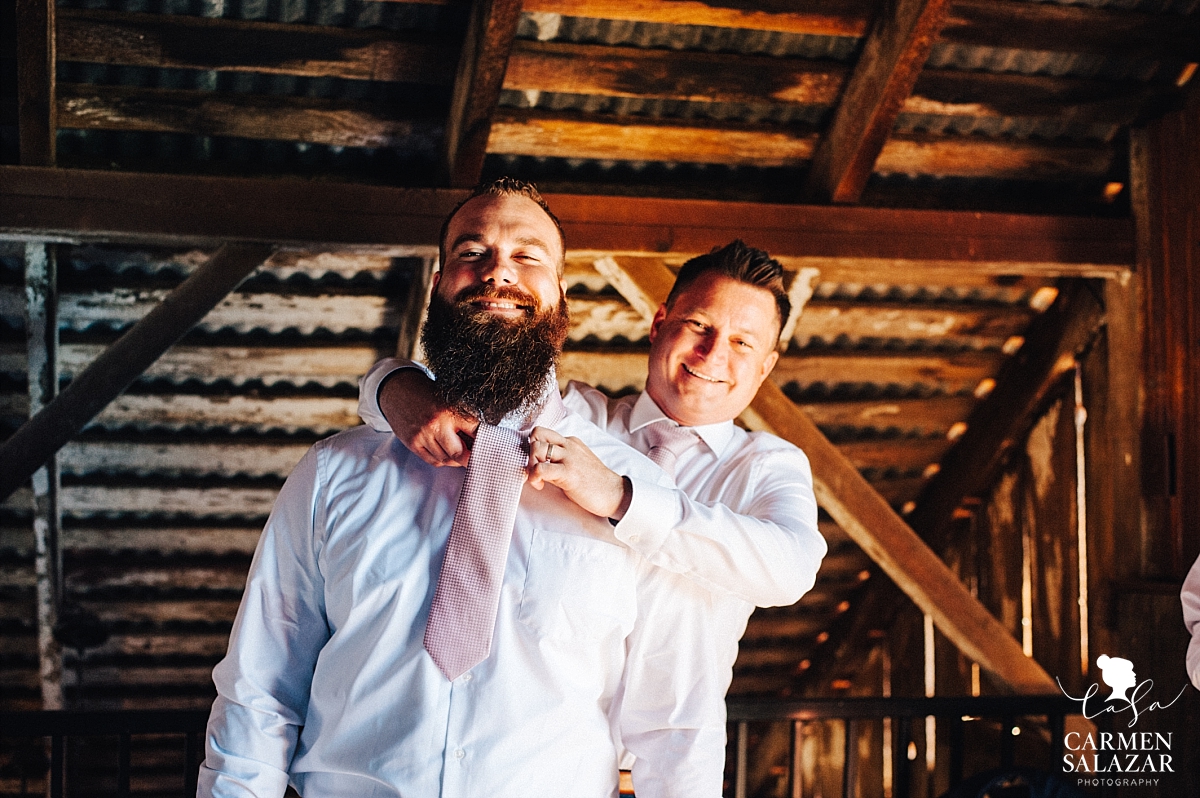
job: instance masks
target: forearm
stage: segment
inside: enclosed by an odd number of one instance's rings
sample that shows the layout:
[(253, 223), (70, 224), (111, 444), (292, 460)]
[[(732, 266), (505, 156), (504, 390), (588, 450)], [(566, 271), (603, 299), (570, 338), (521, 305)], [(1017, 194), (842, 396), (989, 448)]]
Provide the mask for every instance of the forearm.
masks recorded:
[(386, 379), (399, 370), (409, 368), (424, 369), (413, 361), (400, 358), (384, 358), (374, 364), (368, 372), (360, 381), (358, 413), (364, 423), (379, 432), (391, 432), (391, 427), (381, 408), (379, 400), (379, 391)]
[(1200, 690), (1200, 559), (1196, 559), (1185, 580), (1181, 593), (1181, 597), (1184, 622), (1191, 637), (1186, 657), (1187, 673), (1193, 684)]
[(634, 548), (655, 565), (683, 575), (707, 587), (737, 596), (757, 606), (786, 606), (794, 603), (812, 587), (827, 547), (817, 528), (817, 507), (807, 480), (776, 480), (735, 510), (721, 504), (696, 502), (681, 491), (633, 480), (632, 501), (614, 532), (618, 538)]

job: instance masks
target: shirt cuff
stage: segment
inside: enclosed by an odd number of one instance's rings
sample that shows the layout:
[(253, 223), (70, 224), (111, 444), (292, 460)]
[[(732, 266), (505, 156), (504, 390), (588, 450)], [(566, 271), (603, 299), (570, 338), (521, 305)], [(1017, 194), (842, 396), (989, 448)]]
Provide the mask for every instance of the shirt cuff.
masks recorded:
[(376, 363), (360, 381), (358, 411), (359, 415), (363, 422), (378, 432), (390, 432), (391, 428), (381, 410), (378, 395), (383, 384), (389, 376), (402, 369), (415, 368), (424, 371), (428, 376), (428, 371), (415, 362), (399, 358), (384, 358)]
[(644, 556), (654, 555), (664, 545), (677, 520), (677, 507), (676, 488), (657, 485), (644, 479), (630, 478), (632, 486), (632, 498), (624, 516), (613, 528), (616, 538)]

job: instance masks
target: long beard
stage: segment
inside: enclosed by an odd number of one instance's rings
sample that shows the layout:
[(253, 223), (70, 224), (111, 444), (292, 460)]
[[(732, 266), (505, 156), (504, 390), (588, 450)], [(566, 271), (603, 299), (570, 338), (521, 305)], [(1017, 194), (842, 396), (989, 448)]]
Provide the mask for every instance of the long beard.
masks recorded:
[(565, 296), (552, 310), (536, 312), (516, 320), (495, 317), (472, 306), (468, 300), (481, 296), (515, 300), (524, 304), (537, 305), (533, 298), (512, 289), (492, 289), (487, 286), (462, 292), (452, 303), (434, 293), (420, 334), (428, 365), (436, 377), (435, 390), (442, 402), (462, 413), (475, 416), (490, 424), (497, 424), (506, 416), (517, 411), (528, 413), (535, 408), (545, 388), (547, 376), (556, 365), (568, 331), (569, 318)]

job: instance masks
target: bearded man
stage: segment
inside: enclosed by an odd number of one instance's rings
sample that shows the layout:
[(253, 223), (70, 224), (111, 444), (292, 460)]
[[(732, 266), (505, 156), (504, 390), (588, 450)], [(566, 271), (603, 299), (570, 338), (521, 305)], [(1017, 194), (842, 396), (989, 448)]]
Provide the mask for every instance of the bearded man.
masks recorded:
[(534, 428), (585, 443), (609, 468), (667, 488), (671, 481), (652, 463), (562, 406), (553, 371), (568, 326), (562, 275), (565, 247), (557, 221), (532, 186), (506, 179), (477, 189), (446, 221), (423, 342), (441, 402), (479, 420), (467, 469), (437, 469), (413, 455), (390, 434), (359, 427), (315, 444), (288, 478), (260, 539), (225, 659), (213, 671), (218, 694), (209, 720), (200, 796), (281, 796), (289, 783), (305, 796), (462, 796), (616, 796), (618, 741), (637, 757), (633, 783), (642, 796), (719, 796), (724, 756), (723, 690), (697, 655), (708, 647), (705, 591), (598, 533), (611, 523), (575, 505), (557, 487), (523, 490), (532, 454), (527, 432)]

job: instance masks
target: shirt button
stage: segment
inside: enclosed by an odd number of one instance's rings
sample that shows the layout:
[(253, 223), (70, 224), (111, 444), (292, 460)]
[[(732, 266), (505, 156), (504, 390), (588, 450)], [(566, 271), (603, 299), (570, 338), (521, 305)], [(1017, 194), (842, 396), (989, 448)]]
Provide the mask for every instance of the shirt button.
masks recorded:
[(461, 681), (466, 682), (468, 682), (472, 680), (472, 674), (468, 673), (466, 673), (461, 677)]
[(457, 759), (461, 759), (465, 757), (465, 752), (461, 749), (456, 749), (454, 752), (454, 757)]
[(634, 534), (629, 536), (628, 541), (632, 544), (637, 544), (640, 540), (640, 535)]

